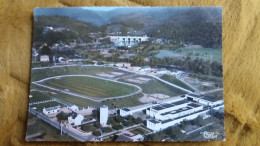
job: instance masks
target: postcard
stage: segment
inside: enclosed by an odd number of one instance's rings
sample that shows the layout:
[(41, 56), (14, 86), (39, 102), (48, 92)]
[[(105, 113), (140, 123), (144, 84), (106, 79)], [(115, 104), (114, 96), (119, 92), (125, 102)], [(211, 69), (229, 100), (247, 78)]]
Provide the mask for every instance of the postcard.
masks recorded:
[(163, 142), (198, 141), (225, 141), (223, 83), (222, 44), (222, 7), (71, 7), (69, 8), (34, 8), (34, 15), (31, 69), (31, 78), (28, 109), (28, 119), (26, 135), (26, 141), (42, 141), (121, 142), (156, 141)]

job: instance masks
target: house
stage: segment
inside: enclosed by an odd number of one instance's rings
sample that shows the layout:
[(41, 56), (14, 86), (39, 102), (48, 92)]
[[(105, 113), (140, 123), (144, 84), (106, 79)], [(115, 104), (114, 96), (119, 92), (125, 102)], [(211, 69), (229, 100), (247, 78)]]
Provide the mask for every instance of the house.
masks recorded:
[(140, 69), (138, 70), (143, 71), (147, 71), (151, 70), (151, 67), (149, 66), (145, 66)]
[(79, 111), (79, 110), (78, 106), (74, 105), (66, 107), (70, 110), (76, 112), (74, 111)]
[(44, 107), (42, 111), (45, 115), (56, 113), (58, 113), (60, 110), (60, 106), (56, 106), (47, 108)]
[(40, 61), (43, 62), (49, 62), (49, 56), (47, 55), (41, 55), (40, 57)]
[(169, 71), (168, 70), (164, 68), (160, 68), (162, 69), (157, 70), (157, 74), (165, 74)]
[(76, 126), (81, 125), (82, 121), (84, 120), (84, 116), (80, 114), (78, 114), (74, 112), (70, 113), (68, 116), (68, 120), (69, 124), (74, 125)]

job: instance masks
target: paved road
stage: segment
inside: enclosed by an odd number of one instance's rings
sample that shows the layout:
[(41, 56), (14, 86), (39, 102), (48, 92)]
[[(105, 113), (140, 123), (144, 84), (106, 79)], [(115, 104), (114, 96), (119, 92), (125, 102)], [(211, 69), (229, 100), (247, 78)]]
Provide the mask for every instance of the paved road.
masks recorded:
[[(66, 133), (72, 137), (78, 140), (83, 142), (88, 141), (93, 141), (94, 136), (91, 134), (90, 134), (87, 136), (83, 136), (78, 134), (67, 128), (63, 126), (62, 129), (64, 134), (65, 133)], [(54, 127), (58, 129), (59, 131), (60, 129), (60, 124), (53, 121), (52, 121), (44, 115), (39, 112), (35, 111), (36, 110), (29, 109), (29, 112), (36, 116), (38, 116), (36, 117), (44, 121)]]
[[(142, 92), (142, 88), (136, 85), (124, 82), (122, 82), (110, 79), (100, 77), (89, 75), (84, 75), (77, 74), (73, 75), (65, 75), (50, 77), (37, 81), (31, 83), (45, 88), (46, 88), (57, 91), (63, 93), (75, 96), (82, 98), (88, 99), (96, 102), (100, 102), (105, 100), (109, 100), (123, 98), (135, 95), (141, 92)], [(99, 99), (97, 98), (84, 95), (69, 91), (68, 91), (61, 89), (56, 88), (41, 84), (43, 82), (50, 79), (57, 78), (67, 77), (71, 77), (72, 76), (82, 76), (94, 78), (110, 81), (123, 84), (134, 87), (137, 89), (136, 91), (126, 95), (113, 97), (108, 97)]]
[(223, 88), (217, 88), (219, 89), (208, 90), (210, 91), (201, 92), (198, 94), (204, 94), (214, 92), (223, 90)]

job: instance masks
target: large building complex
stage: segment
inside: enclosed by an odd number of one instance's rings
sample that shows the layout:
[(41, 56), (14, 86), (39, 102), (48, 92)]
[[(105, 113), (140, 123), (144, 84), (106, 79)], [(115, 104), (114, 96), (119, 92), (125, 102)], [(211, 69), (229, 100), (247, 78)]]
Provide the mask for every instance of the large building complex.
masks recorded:
[(141, 42), (148, 41), (149, 37), (148, 38), (145, 34), (144, 36), (108, 36), (112, 42), (116, 43), (121, 42)]
[(200, 95), (194, 94), (187, 94), (181, 98), (181, 97), (163, 101), (162, 102), (136, 108), (130, 107), (132, 108), (124, 108), (120, 109), (120, 115), (123, 116), (131, 115), (136, 112), (140, 111), (145, 110), (146, 115), (150, 117), (147, 121), (146, 124), (147, 128), (152, 129), (150, 130), (157, 131), (162, 130), (186, 120), (191, 120), (196, 118), (200, 115), (207, 113), (211, 108), (218, 109), (222, 107), (223, 107), (223, 100), (220, 100), (214, 99)]

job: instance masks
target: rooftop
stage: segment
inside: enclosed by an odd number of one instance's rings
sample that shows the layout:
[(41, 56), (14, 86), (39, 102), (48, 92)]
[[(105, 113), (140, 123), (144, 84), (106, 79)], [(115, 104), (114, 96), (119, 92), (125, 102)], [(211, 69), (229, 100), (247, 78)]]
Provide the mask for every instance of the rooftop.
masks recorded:
[(184, 100), (180, 100), (172, 103), (170, 103), (176, 105), (180, 105), (188, 102)]
[(193, 107), (195, 108), (198, 107), (202, 106), (194, 103), (190, 103), (190, 104), (187, 105)]
[(77, 117), (77, 113), (73, 112), (71, 113), (70, 114), (69, 112), (68, 117), (72, 117), (72, 119), (75, 119)]
[(130, 111), (130, 109), (126, 108), (121, 109), (125, 111)]
[(155, 124), (159, 123), (159, 122), (153, 119), (152, 120), (148, 120), (151, 122)]

